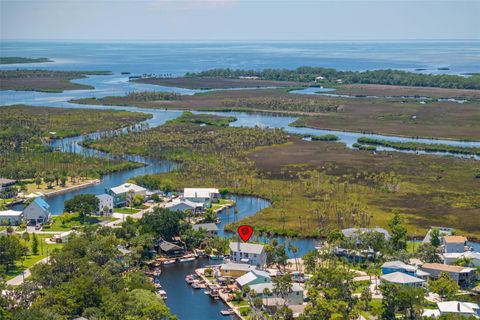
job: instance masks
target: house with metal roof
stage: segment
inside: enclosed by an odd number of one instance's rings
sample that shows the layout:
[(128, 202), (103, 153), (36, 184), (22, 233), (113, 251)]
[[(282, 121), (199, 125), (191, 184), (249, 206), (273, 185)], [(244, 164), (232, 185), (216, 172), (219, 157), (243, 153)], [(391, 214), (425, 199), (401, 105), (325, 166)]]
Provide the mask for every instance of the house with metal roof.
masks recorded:
[(422, 265), (421, 269), (430, 274), (431, 279), (438, 279), (441, 273), (446, 273), (459, 284), (462, 288), (470, 286), (475, 283), (476, 279), (476, 268), (471, 268), (459, 266), (449, 265), (438, 263), (426, 263)]
[(186, 199), (175, 199), (165, 204), (164, 207), (165, 208), (171, 211), (180, 211), (184, 212), (186, 211), (190, 211), (194, 213), (202, 211), (204, 207), (203, 203), (194, 202)]
[(441, 302), (437, 302), (438, 309), (425, 309), (422, 316), (427, 317), (438, 317), (443, 316), (454, 315), (463, 317), (468, 318), (472, 317), (477, 319), (480, 318), (480, 309), (479, 305), (475, 303), (454, 301), (445, 301)]
[(37, 197), (24, 209), (23, 214), (23, 218), (30, 224), (41, 224), (45, 223), (50, 220), (51, 214), (49, 210), (50, 206), (42, 197)]
[(244, 287), (246, 285), (250, 286), (252, 285), (271, 282), (271, 278), (269, 273), (268, 272), (256, 269), (251, 270), (251, 271), (236, 279), (237, 286), (240, 288)]
[(220, 196), (219, 190), (216, 188), (184, 188), (183, 197), (185, 199), (194, 202), (201, 203), (205, 205), (209, 205), (214, 198), (219, 198)]
[(419, 267), (407, 264), (401, 261), (395, 260), (397, 261), (390, 261), (386, 262), (381, 266), (382, 274), (387, 275), (385, 274), (390, 274), (396, 272), (401, 272), (405, 274), (425, 280), (428, 280), (429, 274), (426, 272), (421, 270)]
[(480, 267), (480, 252), (466, 251), (467, 252), (455, 253), (445, 253), (442, 255), (445, 264), (452, 265), (459, 259), (463, 259), (464, 258), (469, 260), (472, 266), (479, 267)]
[(136, 195), (140, 195), (145, 197), (147, 189), (132, 183), (125, 183), (114, 188), (109, 189), (105, 192), (113, 197), (114, 206), (124, 206), (130, 198)]
[(421, 287), (425, 286), (426, 280), (400, 272), (392, 272), (394, 273), (385, 274), (381, 276), (380, 277), (381, 281), (397, 284), (410, 286)]
[(254, 269), (256, 269), (256, 267), (248, 264), (240, 263), (239, 263), (230, 262), (219, 265), (217, 272), (218, 271), (217, 275), (224, 277), (228, 277), (235, 278), (235, 279), (244, 275)]
[(371, 232), (377, 232), (383, 234), (386, 240), (390, 240), (391, 238), (390, 234), (389, 233), (386, 229), (379, 227), (376, 227), (372, 228), (349, 228), (341, 230), (342, 233), (345, 237), (350, 238), (358, 238), (361, 234)]
[(208, 235), (214, 236), (218, 234), (219, 229), (215, 223), (201, 223), (203, 224), (198, 224), (192, 225), (192, 229), (195, 230), (200, 230), (200, 229), (204, 230), (207, 234)]
[(22, 211), (10, 210), (2, 210), (4, 211), (0, 211), (0, 224), (5, 225), (19, 225), (21, 222), (23, 218), (23, 213)]
[(230, 242), (230, 260), (237, 263), (247, 263), (262, 268), (266, 263), (266, 253), (264, 245), (258, 244), (245, 243), (237, 242)]

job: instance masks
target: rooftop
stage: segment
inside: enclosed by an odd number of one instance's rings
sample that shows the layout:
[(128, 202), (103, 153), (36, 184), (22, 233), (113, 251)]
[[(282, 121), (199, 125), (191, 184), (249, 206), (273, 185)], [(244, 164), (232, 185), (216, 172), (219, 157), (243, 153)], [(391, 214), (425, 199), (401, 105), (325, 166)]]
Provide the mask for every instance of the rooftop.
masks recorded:
[(181, 250), (183, 249), (183, 248), (177, 245), (167, 241), (163, 240), (159, 245), (160, 249), (163, 251)]
[(33, 201), (32, 203), (34, 203), (40, 207), (45, 210), (48, 210), (50, 206), (42, 197), (36, 197)]
[(183, 196), (186, 198), (209, 198), (214, 194), (218, 194), (220, 191), (216, 188), (184, 188), (184, 192)]
[(2, 210), (4, 211), (0, 211), (0, 217), (11, 216), (9, 217), (14, 216), (19, 217), (22, 213), (22, 211), (8, 210)]
[(422, 269), (429, 269), (442, 271), (447, 272), (452, 272), (456, 273), (469, 272), (476, 269), (470, 268), (468, 268), (460, 266), (449, 265), (438, 263), (426, 263), (422, 265)]
[[(262, 293), (265, 288), (267, 288), (271, 291), (269, 292), (273, 292), (274, 288), (274, 284), (271, 282), (266, 282), (268, 283), (264, 283), (252, 285), (250, 287), (251, 290), (255, 290), (255, 292), (260, 293)], [(292, 287), (291, 288), (293, 292), (300, 291), (304, 291), (303, 287), (301, 286), (297, 283), (292, 283)]]
[(462, 236), (452, 236), (448, 235), (443, 237), (445, 243), (465, 243), (468, 239), (466, 237)]
[(129, 190), (133, 190), (135, 192), (139, 192), (146, 191), (146, 189), (137, 185), (130, 183), (125, 183), (119, 186), (109, 189), (116, 194), (121, 194), (131, 191)]
[(114, 198), (110, 195), (106, 194), (102, 194), (95, 196), (100, 200), (109, 200)]
[(441, 313), (456, 313), (471, 314), (475, 314), (479, 309), (479, 305), (474, 303), (463, 302), (455, 301), (447, 301), (443, 302), (437, 302), (437, 305)]
[(260, 254), (264, 252), (264, 246), (259, 244), (244, 243), (234, 242), (230, 242), (229, 246), (231, 251), (236, 252), (240, 249), (240, 253), (241, 252), (256, 254)]
[(345, 237), (351, 237), (366, 232), (378, 232), (384, 234), (385, 238), (388, 239), (390, 238), (388, 231), (383, 228), (379, 227), (374, 227), (376, 228), (349, 228), (341, 230), (341, 231)]
[(381, 267), (384, 268), (394, 268), (403, 269), (407, 271), (412, 271), (413, 273), (416, 269), (416, 267), (414, 266), (409, 265), (401, 261), (397, 260), (393, 261), (389, 261), (384, 263)]
[(195, 230), (203, 229), (206, 231), (218, 231), (219, 229), (215, 223), (205, 223), (201, 224), (198, 224), (192, 225), (192, 229)]
[(220, 267), (221, 270), (230, 270), (249, 271), (255, 269), (256, 269), (256, 267), (248, 264), (235, 263), (229, 262), (225, 264), (221, 264)]
[(412, 276), (406, 274), (401, 272), (394, 272), (389, 274), (383, 275), (379, 278), (388, 282), (402, 284), (421, 283), (425, 282), (425, 280)]

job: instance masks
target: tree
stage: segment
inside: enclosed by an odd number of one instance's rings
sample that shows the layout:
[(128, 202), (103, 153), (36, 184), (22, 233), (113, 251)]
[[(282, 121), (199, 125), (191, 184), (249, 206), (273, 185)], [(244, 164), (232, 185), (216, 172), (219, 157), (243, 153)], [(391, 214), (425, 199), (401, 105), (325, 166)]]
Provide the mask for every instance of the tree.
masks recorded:
[(159, 195), (155, 193), (155, 195), (154, 193), (151, 197), (151, 201), (152, 199), (155, 203), (159, 203), (161, 200)]
[(68, 200), (64, 204), (65, 211), (70, 212), (75, 212), (79, 213), (82, 224), (84, 222), (86, 217), (99, 209), (99, 199), (95, 195), (91, 194), (79, 194)]
[(407, 246), (405, 245), (407, 244), (406, 239), (407, 231), (404, 225), (404, 221), (402, 217), (399, 212), (395, 211), (393, 217), (388, 224), (391, 232), (391, 246), (394, 251), (401, 250), (405, 250)]
[(22, 246), (17, 236), (13, 235), (0, 236), (0, 266), (5, 266), (6, 271), (10, 271), (10, 267), (14, 265), (16, 260), (17, 260), (22, 256), (23, 252)]
[(411, 286), (406, 286), (397, 284), (385, 283), (381, 283), (380, 288), (383, 296), (382, 303), (383, 309), (381, 318), (387, 320), (392, 320), (396, 319), (396, 312), (401, 313), (403, 319), (408, 319), (412, 320), (416, 319), (420, 316), (425, 293), (424, 289)]
[(372, 299), (372, 294), (370, 290), (369, 285), (362, 290), (360, 299), (363, 301), (364, 305), (364, 310), (367, 311), (369, 310), (369, 305)]
[(144, 214), (142, 218), (139, 221), (142, 231), (146, 233), (151, 233), (157, 238), (162, 238), (167, 240), (171, 240), (175, 236), (180, 234), (181, 228), (181, 221), (184, 217), (184, 213), (177, 211), (172, 211), (162, 208), (155, 208), (153, 212)]
[(216, 222), (217, 218), (217, 214), (214, 210), (210, 209), (207, 209), (204, 214), (203, 222), (206, 223), (212, 223)]
[(433, 292), (438, 294), (442, 299), (450, 299), (457, 293), (460, 288), (458, 284), (455, 280), (450, 277), (448, 273), (442, 272), (437, 280), (431, 281), (429, 284), (429, 290)]
[(42, 180), (41, 176), (37, 175), (35, 178), (35, 184), (37, 185), (37, 189), (39, 188), (42, 182)]
[(273, 278), (272, 283), (273, 281), (273, 293), (277, 295), (282, 297), (285, 301), (285, 305), (288, 305), (288, 296), (292, 291), (292, 283), (290, 274), (285, 274), (283, 275), (277, 276)]
[(139, 194), (138, 194), (133, 197), (133, 204), (134, 206), (138, 206), (142, 205), (145, 200), (144, 196), (143, 196)]
[(266, 246), (267, 259), (266, 262), (268, 266), (275, 265), (278, 269), (283, 270), (281, 269), (285, 270), (287, 264), (288, 258), (288, 257), (287, 253), (285, 249), (285, 245), (283, 244), (278, 243), (278, 241), (274, 239)]
[(48, 189), (51, 189), (52, 187), (52, 185), (55, 180), (55, 179), (52, 175), (48, 174), (50, 175), (45, 176), (43, 180), (44, 180), (44, 182), (48, 185)]
[(61, 176), (60, 178), (60, 182), (61, 186), (65, 186), (67, 181), (67, 177), (65, 176)]
[(439, 228), (433, 228), (430, 233), (430, 244), (436, 248), (440, 246), (441, 242), (440, 237), (440, 232)]
[(39, 249), (39, 241), (35, 233), (33, 233), (32, 236), (32, 252), (34, 255), (38, 255)]
[(416, 256), (422, 261), (428, 263), (440, 263), (441, 259), (439, 249), (430, 243), (422, 243), (418, 248), (416, 252)]

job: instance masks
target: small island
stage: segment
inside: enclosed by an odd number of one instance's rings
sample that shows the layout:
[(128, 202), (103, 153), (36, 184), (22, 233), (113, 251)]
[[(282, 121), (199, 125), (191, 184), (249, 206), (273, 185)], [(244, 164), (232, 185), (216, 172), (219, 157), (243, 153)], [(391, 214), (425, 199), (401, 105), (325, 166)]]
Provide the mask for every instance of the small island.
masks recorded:
[(54, 61), (48, 58), (35, 58), (17, 57), (0, 57), (0, 64), (20, 64), (37, 63), (54, 62)]

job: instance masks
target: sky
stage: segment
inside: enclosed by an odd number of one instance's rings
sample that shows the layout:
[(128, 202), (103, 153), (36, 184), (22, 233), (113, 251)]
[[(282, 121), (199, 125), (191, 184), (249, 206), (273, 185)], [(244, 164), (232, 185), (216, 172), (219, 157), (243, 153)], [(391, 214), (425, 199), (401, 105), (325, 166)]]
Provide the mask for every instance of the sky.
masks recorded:
[(294, 40), (299, 41), (322, 40), (399, 40), (422, 39), (480, 39), (480, 0), (418, 0), (410, 1), (388, 0), (337, 0), (333, 1), (321, 0), (313, 1), (291, 0), (35, 0), (0, 0), (0, 39), (105, 40), (140, 40), (193, 41), (197, 40), (230, 41)]

